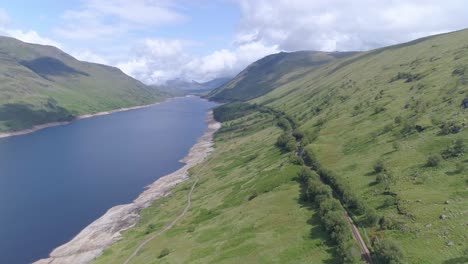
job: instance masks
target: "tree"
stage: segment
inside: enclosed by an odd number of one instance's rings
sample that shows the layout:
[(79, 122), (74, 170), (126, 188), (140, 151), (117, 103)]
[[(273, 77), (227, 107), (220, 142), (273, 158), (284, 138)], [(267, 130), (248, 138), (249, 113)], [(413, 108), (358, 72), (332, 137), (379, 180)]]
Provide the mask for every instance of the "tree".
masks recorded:
[(376, 225), (379, 221), (381, 217), (380, 217), (374, 209), (368, 209), (365, 213), (365, 217), (363, 223), (367, 226), (371, 227)]
[(401, 264), (405, 263), (404, 256), (404, 255), (402, 251), (398, 245), (394, 242), (389, 240), (383, 240), (378, 243), (375, 248), (376, 250), (376, 255), (379, 261), (379, 263), (384, 264)]

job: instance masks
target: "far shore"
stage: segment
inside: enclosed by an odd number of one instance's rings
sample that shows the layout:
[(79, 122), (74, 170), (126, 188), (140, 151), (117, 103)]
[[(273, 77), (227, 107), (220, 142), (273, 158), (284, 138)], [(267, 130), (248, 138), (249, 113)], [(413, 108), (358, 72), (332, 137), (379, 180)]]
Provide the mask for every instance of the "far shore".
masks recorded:
[[(148, 107), (160, 104), (162, 102), (158, 102), (150, 104), (137, 106), (117, 109), (113, 110), (98, 112), (90, 114), (86, 114), (75, 117), (72, 121), (56, 122), (52, 122), (33, 126), (32, 128), (21, 130), (8, 132), (0, 133), (0, 138), (6, 138), (10, 137), (23, 135), (32, 133), (43, 129), (52, 127), (59, 126), (67, 125), (75, 121), (94, 117), (98, 116), (107, 115), (115, 113), (139, 109)], [(174, 98), (169, 98), (165, 100), (169, 100)]]

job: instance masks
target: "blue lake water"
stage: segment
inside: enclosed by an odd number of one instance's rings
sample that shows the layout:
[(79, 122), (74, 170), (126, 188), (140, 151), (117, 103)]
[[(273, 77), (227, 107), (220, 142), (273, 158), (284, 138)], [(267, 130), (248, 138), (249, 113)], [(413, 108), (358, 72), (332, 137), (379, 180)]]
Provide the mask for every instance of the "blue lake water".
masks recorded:
[(214, 104), (195, 97), (184, 97), (170, 100), (155, 106), (77, 121), (69, 125), (49, 128), (31, 134), (0, 140), (0, 263), (19, 264), (28, 263), (47, 256), (51, 250), (73, 238), (79, 231), (102, 215), (114, 205), (128, 203), (137, 197), (146, 186), (162, 176), (180, 168), (183, 164), (179, 162), (188, 152), (207, 127), (204, 121), (207, 112)]

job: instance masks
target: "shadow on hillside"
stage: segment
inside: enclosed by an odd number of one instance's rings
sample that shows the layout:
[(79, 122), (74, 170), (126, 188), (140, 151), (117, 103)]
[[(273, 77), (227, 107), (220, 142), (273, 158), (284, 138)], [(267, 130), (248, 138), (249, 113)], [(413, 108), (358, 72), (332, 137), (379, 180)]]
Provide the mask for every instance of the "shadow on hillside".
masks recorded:
[(455, 171), (448, 171), (444, 173), (448, 176), (453, 176), (459, 174), (461, 174), (461, 171), (457, 170), (453, 170)]
[(74, 116), (66, 109), (56, 105), (56, 104), (53, 100), (49, 100), (46, 106), (42, 109), (33, 109), (31, 105), (18, 103), (14, 104), (7, 104), (0, 106), (0, 121), (7, 125), (9, 130), (19, 130), (31, 127), (38, 124), (42, 124), (50, 122), (65, 121), (69, 121), (73, 120)]
[(44, 78), (48, 80), (47, 76), (59, 76), (80, 75), (89, 76), (89, 74), (75, 69), (67, 65), (61, 61), (57, 59), (50, 57), (41, 57), (36, 59), (28, 61), (21, 61), (20, 64), (28, 68), (32, 71)]

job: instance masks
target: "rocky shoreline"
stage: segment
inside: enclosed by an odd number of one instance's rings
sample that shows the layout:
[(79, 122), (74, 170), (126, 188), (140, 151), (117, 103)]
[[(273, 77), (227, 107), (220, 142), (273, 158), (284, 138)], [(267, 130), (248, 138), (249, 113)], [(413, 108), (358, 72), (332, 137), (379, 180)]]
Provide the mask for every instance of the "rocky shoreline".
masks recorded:
[(200, 163), (210, 154), (213, 149), (213, 135), (222, 125), (214, 120), (212, 111), (210, 111), (207, 116), (206, 120), (208, 127), (203, 135), (191, 149), (186, 157), (181, 161), (185, 163), (183, 167), (176, 171), (160, 178), (146, 188), (144, 192), (130, 204), (119, 205), (111, 208), (101, 217), (89, 225), (69, 242), (55, 249), (50, 253), (49, 258), (36, 261), (35, 264), (64, 264), (75, 263), (73, 264), (89, 263), (101, 255), (103, 251), (121, 238), (121, 232), (135, 226), (139, 220), (139, 212), (150, 205), (154, 200), (169, 195), (173, 187), (182, 182), (188, 179), (187, 171), (192, 167)]

